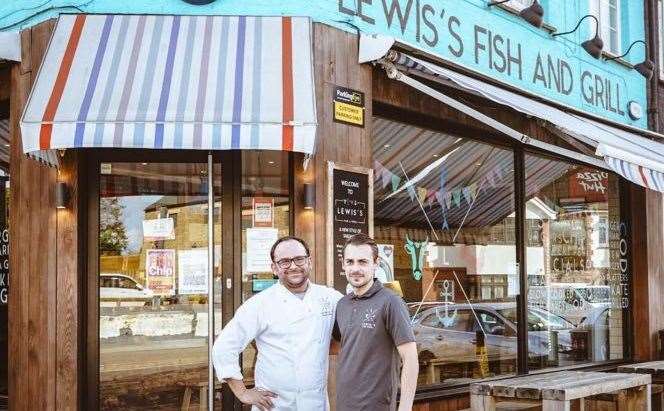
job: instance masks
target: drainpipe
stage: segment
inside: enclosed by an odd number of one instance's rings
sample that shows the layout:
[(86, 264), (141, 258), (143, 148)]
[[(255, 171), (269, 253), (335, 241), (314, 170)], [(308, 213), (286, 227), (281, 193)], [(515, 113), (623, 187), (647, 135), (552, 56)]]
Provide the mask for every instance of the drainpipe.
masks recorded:
[(647, 93), (648, 99), (648, 126), (652, 131), (660, 132), (659, 110), (658, 106), (659, 70), (660, 65), (663, 63), (660, 59), (657, 23), (658, 10), (657, 9), (657, 0), (646, 0), (644, 4), (644, 12), (646, 41), (648, 45), (648, 49), (650, 56), (656, 63), (656, 70), (652, 77), (649, 81)]

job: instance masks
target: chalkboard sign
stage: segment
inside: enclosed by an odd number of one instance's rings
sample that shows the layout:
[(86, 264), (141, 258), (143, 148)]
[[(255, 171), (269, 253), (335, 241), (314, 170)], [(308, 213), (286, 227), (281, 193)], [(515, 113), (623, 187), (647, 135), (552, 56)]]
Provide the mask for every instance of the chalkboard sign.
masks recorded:
[(373, 235), (373, 170), (361, 167), (337, 164), (328, 162), (328, 234), (327, 238), (328, 248), (328, 284), (345, 293), (347, 282), (342, 267), (342, 255), (343, 247), (347, 239), (356, 234), (361, 233)]

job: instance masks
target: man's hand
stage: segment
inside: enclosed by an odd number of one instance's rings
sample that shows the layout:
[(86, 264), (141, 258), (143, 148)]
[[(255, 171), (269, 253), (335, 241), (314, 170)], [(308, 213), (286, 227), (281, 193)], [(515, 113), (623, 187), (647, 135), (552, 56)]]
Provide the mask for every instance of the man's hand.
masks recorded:
[(257, 407), (262, 411), (267, 411), (271, 410), (274, 406), (271, 398), (277, 398), (276, 394), (272, 392), (258, 388), (254, 388), (252, 389), (247, 389), (238, 396), (238, 398), (243, 404), (253, 405)]

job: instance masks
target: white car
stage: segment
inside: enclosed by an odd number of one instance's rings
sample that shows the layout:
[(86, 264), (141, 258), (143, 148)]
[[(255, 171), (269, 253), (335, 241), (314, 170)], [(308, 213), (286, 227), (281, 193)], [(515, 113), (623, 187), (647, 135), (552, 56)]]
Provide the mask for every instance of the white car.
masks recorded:
[(134, 279), (126, 275), (118, 273), (101, 273), (99, 282), (100, 298), (101, 305), (121, 306), (136, 305), (144, 305), (152, 301), (154, 295), (152, 291), (145, 288)]

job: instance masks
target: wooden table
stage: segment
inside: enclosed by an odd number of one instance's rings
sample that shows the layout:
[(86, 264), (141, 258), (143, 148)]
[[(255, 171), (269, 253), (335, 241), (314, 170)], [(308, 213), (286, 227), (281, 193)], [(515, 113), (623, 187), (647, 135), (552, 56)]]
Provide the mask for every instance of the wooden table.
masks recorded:
[[(616, 409), (620, 411), (627, 411), (650, 410), (651, 376), (647, 374), (629, 373), (615, 373), (572, 371), (560, 371), (551, 373), (531, 375), (471, 384), (470, 388), (471, 396), (471, 411), (493, 411), (497, 409), (523, 409), (526, 403), (544, 411), (569, 411), (573, 409), (587, 409), (586, 405), (596, 400), (591, 397), (601, 394), (621, 392), (616, 403)], [(515, 405), (505, 408), (500, 406), (500, 402), (508, 402)]]
[(664, 361), (655, 361), (643, 363), (631, 364), (618, 367), (618, 372), (625, 373), (634, 373), (647, 374), (651, 376), (653, 385), (652, 394), (652, 402), (653, 410), (664, 410)]

